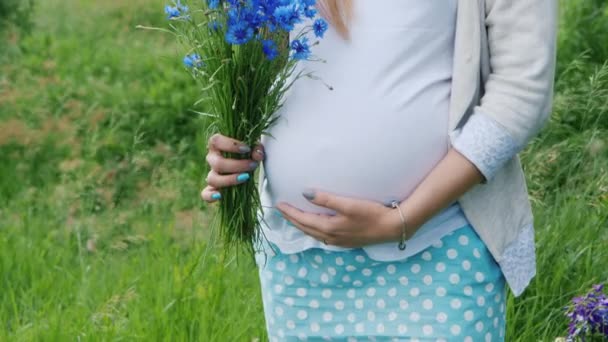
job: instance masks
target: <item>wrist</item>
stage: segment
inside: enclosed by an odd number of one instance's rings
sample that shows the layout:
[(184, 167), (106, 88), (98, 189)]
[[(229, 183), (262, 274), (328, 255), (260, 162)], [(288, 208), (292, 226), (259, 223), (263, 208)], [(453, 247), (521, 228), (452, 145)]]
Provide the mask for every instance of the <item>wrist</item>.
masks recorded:
[(416, 231), (416, 227), (412, 226), (408, 221), (408, 215), (403, 206), (402, 201), (399, 205), (402, 212), (404, 216), (405, 224), (399, 212), (399, 208), (389, 207), (385, 215), (384, 216), (383, 225), (385, 228), (385, 236), (387, 242), (400, 242), (402, 238), (404, 229), (406, 234), (405, 239), (406, 241), (412, 237)]

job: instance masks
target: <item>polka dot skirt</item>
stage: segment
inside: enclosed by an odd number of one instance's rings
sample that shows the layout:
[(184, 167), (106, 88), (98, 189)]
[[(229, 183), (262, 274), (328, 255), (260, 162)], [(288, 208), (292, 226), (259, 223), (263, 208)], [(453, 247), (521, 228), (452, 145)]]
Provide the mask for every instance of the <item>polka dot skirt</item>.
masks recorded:
[(256, 261), (259, 271), (266, 326), (271, 341), (504, 341), (505, 323), (505, 280), (498, 265), (471, 226), (467, 225), (446, 235), (424, 250), (404, 260), (383, 262), (370, 259), (361, 248), (344, 251), (331, 251), (315, 248), (292, 254), (282, 254), (276, 245), (271, 249), (268, 241), (262, 241), (263, 248), (256, 253)]

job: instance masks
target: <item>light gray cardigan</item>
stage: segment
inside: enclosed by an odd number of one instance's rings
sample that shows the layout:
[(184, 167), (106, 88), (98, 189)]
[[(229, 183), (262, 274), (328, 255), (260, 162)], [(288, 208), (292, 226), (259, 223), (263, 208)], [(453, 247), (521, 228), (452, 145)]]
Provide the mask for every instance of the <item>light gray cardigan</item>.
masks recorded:
[[(449, 141), (451, 146), (472, 115), (486, 115), (505, 128), (518, 145), (518, 150), (523, 149), (545, 124), (550, 116), (555, 68), (558, 7), (557, 0), (459, 0), (458, 4), (452, 86), (449, 116)], [(525, 179), (519, 158), (517, 154), (509, 157), (491, 179), (475, 186), (458, 200), (467, 218), (495, 259), (501, 266), (516, 296), (521, 293), (535, 273), (533, 217)], [(259, 177), (259, 190), (261, 194), (265, 174), (262, 166)]]

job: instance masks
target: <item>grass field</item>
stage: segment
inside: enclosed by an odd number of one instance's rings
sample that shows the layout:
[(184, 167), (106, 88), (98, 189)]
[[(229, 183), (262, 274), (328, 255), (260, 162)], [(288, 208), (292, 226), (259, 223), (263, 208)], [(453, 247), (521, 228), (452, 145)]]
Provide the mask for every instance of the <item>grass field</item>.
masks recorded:
[[(198, 93), (180, 63), (181, 50), (168, 35), (135, 29), (136, 24), (164, 26), (163, 1), (46, 0), (37, 2), (33, 29), (28, 36), (10, 28), (0, 35), (0, 341), (82, 341), (87, 340), (264, 341), (266, 337), (257, 271), (252, 261), (219, 254), (208, 228), (214, 209), (201, 202), (198, 194), (204, 183), (206, 138), (203, 123), (191, 110)], [(562, 308), (574, 296), (587, 291), (591, 284), (608, 281), (608, 63), (608, 6), (597, 0), (562, 1), (559, 62), (554, 114), (549, 125), (522, 154), (535, 213), (538, 274), (523, 296), (508, 299), (508, 341), (551, 341), (567, 332)]]

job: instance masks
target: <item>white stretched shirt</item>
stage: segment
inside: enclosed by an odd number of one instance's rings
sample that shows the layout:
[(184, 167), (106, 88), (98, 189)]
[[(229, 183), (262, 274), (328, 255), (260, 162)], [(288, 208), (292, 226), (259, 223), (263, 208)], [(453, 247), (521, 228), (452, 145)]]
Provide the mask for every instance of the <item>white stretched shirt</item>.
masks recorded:
[[(386, 203), (394, 198), (402, 202), (448, 152), (447, 126), (452, 70), (457, 0), (381, 0), (354, 2), (354, 20), (350, 28), (351, 38), (348, 42), (330, 29), (320, 44), (313, 47), (313, 54), (326, 62), (303, 61), (297, 66), (323, 80), (300, 78), (287, 94), (277, 122), (262, 139), (267, 155), (264, 165), (266, 175), (261, 196), (264, 213), (262, 228), (266, 237), (285, 253), (292, 253), (315, 247), (333, 250), (346, 250), (350, 248), (326, 245), (306, 234), (280, 216), (274, 205), (283, 201), (308, 212), (334, 215), (333, 210), (315, 205), (305, 199), (301, 193), (309, 187), (340, 195)], [(419, 252), (446, 234), (469, 223), (458, 204), (454, 203), (426, 223), (410, 238), (404, 251), (399, 250), (396, 242), (369, 245), (362, 247), (371, 258), (383, 261), (401, 259)], [(311, 42), (318, 40), (309, 32), (308, 37)]]

